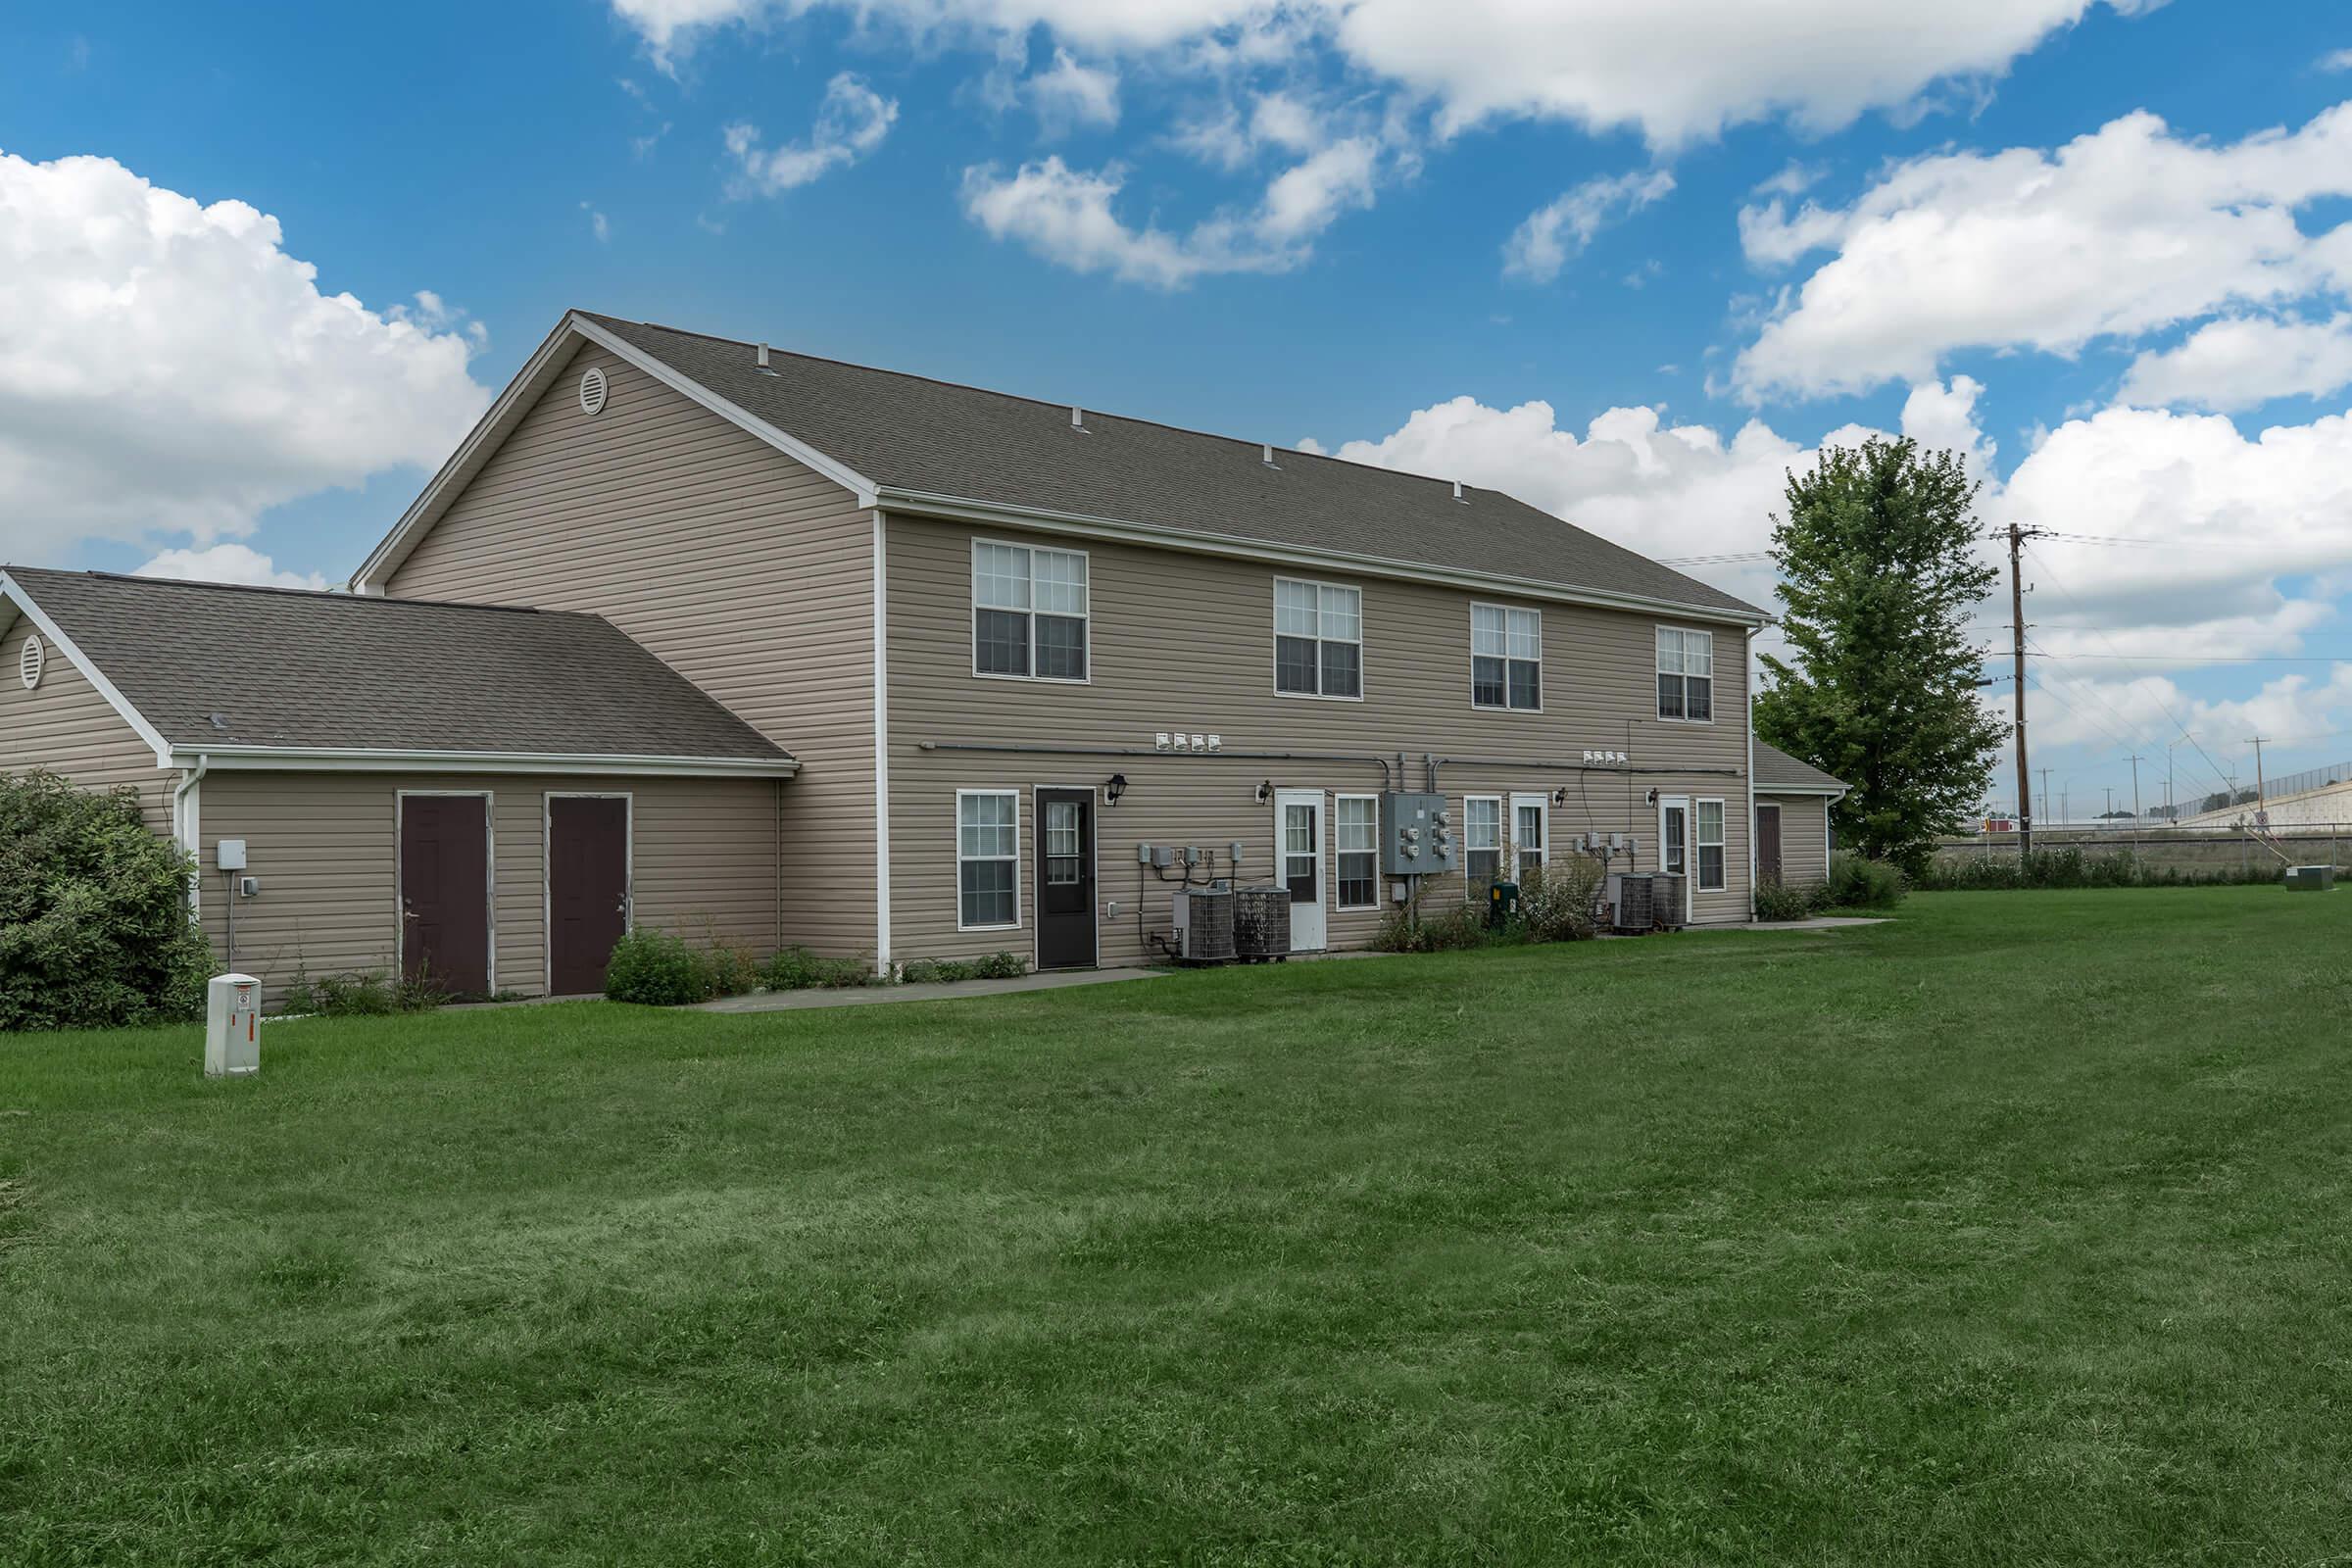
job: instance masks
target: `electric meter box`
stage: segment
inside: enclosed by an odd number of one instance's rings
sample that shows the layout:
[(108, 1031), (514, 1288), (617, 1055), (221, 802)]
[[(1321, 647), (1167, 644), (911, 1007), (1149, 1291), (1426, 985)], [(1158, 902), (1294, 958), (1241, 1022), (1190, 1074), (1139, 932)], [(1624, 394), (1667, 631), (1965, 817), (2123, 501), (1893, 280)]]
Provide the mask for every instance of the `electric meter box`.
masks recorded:
[(208, 984), (205, 1072), (208, 1077), (255, 1075), (259, 1070), (258, 1021), (261, 1004), (261, 981), (249, 975), (233, 973), (213, 977)]
[(1381, 869), (1383, 876), (1413, 876), (1455, 871), (1457, 823), (1446, 797), (1435, 793), (1391, 792), (1381, 796)]

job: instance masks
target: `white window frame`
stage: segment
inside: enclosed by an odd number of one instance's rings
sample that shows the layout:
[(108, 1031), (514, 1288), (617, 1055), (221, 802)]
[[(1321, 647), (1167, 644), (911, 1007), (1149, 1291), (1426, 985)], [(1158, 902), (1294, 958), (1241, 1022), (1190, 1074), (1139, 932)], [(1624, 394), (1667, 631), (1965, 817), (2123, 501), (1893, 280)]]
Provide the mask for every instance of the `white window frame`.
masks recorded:
[[(1020, 790), (1016, 787), (958, 788), (956, 792), (956, 809), (952, 823), (954, 856), (956, 872), (953, 890), (958, 932), (1007, 931), (1023, 929), (1021, 827)], [(1013, 840), (1011, 855), (1013, 920), (1009, 923), (969, 924), (965, 922), (961, 895), (961, 866), (969, 859), (995, 860), (1005, 857), (966, 857), (961, 850), (961, 806), (966, 797), (1007, 797), (1013, 801), (1012, 826)]]
[[(1470, 608), (1471, 635), (1470, 644), (1471, 707), (1480, 711), (1543, 713), (1545, 689), (1543, 613), (1540, 610), (1484, 601), (1473, 601)], [(1498, 612), (1504, 616), (1504, 654), (1500, 656), (1505, 667), (1503, 681), (1504, 701), (1500, 704), (1479, 702), (1477, 695), (1477, 661), (1482, 656), (1478, 649), (1478, 614), (1481, 610)], [(1531, 616), (1535, 619), (1536, 657), (1532, 662), (1536, 667), (1538, 702), (1532, 707), (1516, 707), (1510, 703), (1510, 665), (1514, 662), (1530, 662), (1509, 654), (1510, 618), (1514, 614)]]
[[(1366, 644), (1365, 596), (1360, 585), (1278, 575), (1273, 578), (1270, 611), (1270, 678), (1275, 695), (1286, 699), (1349, 702), (1363, 702), (1369, 687), (1363, 652)], [(1317, 625), (1315, 669), (1318, 690), (1311, 692), (1285, 691), (1280, 686), (1280, 639), (1285, 635), (1280, 628), (1280, 591), (1285, 584), (1312, 588), (1317, 596)], [(1356, 595), (1356, 637), (1358, 688), (1356, 694), (1328, 694), (1321, 691), (1322, 669), (1320, 651), (1323, 642), (1345, 642), (1348, 640), (1323, 637), (1321, 596), (1327, 590)]]
[[(1351, 912), (1383, 908), (1381, 897), (1383, 879), (1380, 866), (1381, 834), (1380, 798), (1377, 794), (1335, 793), (1332, 802), (1332, 817), (1331, 821), (1335, 912)], [(1348, 851), (1341, 847), (1341, 806), (1351, 801), (1362, 801), (1370, 804), (1372, 836), (1369, 848), (1373, 868), (1371, 879), (1372, 901), (1364, 904), (1345, 903), (1344, 891), (1347, 882), (1341, 858), (1344, 855), (1368, 853), (1364, 851)]]
[[(1675, 716), (1658, 713), (1658, 722), (1713, 725), (1716, 707), (1714, 700), (1716, 679), (1713, 673), (1713, 630), (1706, 628), (1694, 628), (1658, 624), (1653, 629), (1653, 660), (1652, 698), (1656, 699), (1656, 681), (1658, 677), (1670, 674), (1683, 681), (1683, 714)], [(1663, 667), (1662, 657), (1663, 634), (1673, 632), (1684, 638), (1699, 635), (1707, 640), (1706, 670), (1702, 677), (1708, 681), (1710, 689), (1710, 712), (1707, 718), (1694, 719), (1688, 716), (1688, 680), (1690, 674), (1686, 666), (1670, 672)]]
[[(1730, 820), (1725, 801), (1720, 798), (1695, 798), (1690, 804), (1689, 852), (1690, 886), (1695, 892), (1712, 893), (1727, 891), (1730, 865), (1728, 851), (1728, 824)], [(1721, 874), (1719, 880), (1711, 884), (1703, 881), (1704, 850), (1709, 846), (1720, 851)], [(1714, 807), (1717, 819), (1717, 838), (1710, 842), (1703, 837), (1704, 808)]]
[(1525, 873), (1526, 846), (1518, 841), (1519, 815), (1522, 809), (1532, 808), (1539, 813), (1539, 832), (1543, 841), (1537, 850), (1536, 861), (1537, 865), (1548, 865), (1551, 838), (1549, 819), (1550, 801), (1548, 795), (1538, 793), (1517, 793), (1509, 797), (1504, 840), (1512, 845), (1515, 860), (1511, 868), (1514, 881)]
[(1496, 807), (1496, 842), (1494, 848), (1496, 858), (1495, 880), (1500, 880), (1503, 872), (1502, 846), (1508, 837), (1509, 812), (1508, 798), (1500, 795), (1464, 795), (1463, 804), (1461, 850), (1462, 871), (1466, 892), (1483, 894), (1483, 888), (1476, 882), (1472, 864), (1472, 855), (1477, 851), (1471, 840), (1471, 804), (1490, 802)]
[[(1090, 551), (1055, 545), (1041, 545), (975, 534), (969, 537), (967, 553), (968, 593), (970, 612), (966, 652), (973, 678), (1067, 685), (1091, 685), (1095, 664), (1092, 643), (1092, 606), (1093, 576)], [(1037, 674), (1037, 585), (1035, 557), (1040, 553), (1073, 556), (1085, 564), (1087, 605), (1085, 612), (1073, 616), (1063, 612), (1044, 612), (1059, 618), (1077, 619), (1082, 623), (1087, 674), (1078, 677)], [(1020, 611), (979, 604), (976, 551), (983, 546), (1022, 551), (1030, 557), (1028, 608)], [(995, 612), (1023, 614), (1027, 620), (1027, 673), (985, 671), (978, 667), (977, 616), (985, 609)]]

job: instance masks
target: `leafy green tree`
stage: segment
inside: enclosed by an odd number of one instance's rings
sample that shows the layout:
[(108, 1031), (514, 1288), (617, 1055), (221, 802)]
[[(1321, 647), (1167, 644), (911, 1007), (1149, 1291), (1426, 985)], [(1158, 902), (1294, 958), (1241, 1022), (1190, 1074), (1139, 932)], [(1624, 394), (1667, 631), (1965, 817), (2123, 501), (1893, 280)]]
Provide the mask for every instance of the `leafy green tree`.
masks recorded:
[(190, 858), (146, 825), (135, 791), (99, 794), (79, 790), (53, 774), (0, 775), (0, 1030), (124, 1026), (186, 1020), (201, 1016), (205, 984), (215, 965), (187, 906)]
[(1972, 511), (1978, 488), (1955, 452), (1923, 452), (1912, 440), (1871, 438), (1858, 449), (1827, 448), (1811, 472), (1788, 475), (1786, 517), (1775, 515), (1774, 547), (1790, 658), (1761, 657), (1769, 682), (1755, 702), (1755, 725), (1761, 738), (1844, 779), (1853, 790), (1833, 811), (1840, 842), (1911, 870), (1923, 865), (1937, 835), (1956, 829), (1984, 795), (2008, 725), (1984, 710), (1974, 691), (1982, 657), (1967, 624), (1997, 578), (1997, 568), (1976, 555), (1982, 530)]

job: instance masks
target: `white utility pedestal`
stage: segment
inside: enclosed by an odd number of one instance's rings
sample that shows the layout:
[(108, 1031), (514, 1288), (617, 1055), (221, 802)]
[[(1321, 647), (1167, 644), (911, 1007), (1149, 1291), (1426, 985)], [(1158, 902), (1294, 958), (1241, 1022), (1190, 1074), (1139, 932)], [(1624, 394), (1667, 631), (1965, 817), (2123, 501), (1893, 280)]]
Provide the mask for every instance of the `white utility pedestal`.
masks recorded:
[(260, 980), (248, 975), (232, 973), (216, 976), (208, 984), (208, 996), (205, 1072), (208, 1077), (257, 1074), (259, 1070), (258, 1017), (261, 1003)]

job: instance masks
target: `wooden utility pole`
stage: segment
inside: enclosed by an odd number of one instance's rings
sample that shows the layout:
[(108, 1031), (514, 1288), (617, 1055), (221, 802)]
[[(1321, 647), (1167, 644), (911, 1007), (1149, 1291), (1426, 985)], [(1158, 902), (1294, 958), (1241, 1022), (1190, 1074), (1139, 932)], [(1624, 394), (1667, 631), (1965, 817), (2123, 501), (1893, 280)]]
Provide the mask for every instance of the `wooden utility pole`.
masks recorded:
[(2135, 753), (2131, 759), (2132, 772), (2133, 839), (2133, 852), (2135, 859), (2139, 852), (2139, 838), (2141, 810), (2137, 766), (2141, 760)]
[(2027, 725), (2026, 623), (2024, 619), (2021, 555), (2025, 541), (2036, 532), (2012, 522), (2006, 529), (2009, 550), (2013, 614), (2013, 671), (2015, 734), (2021, 865), (2033, 852), (2033, 819)]
[(2267, 798), (2264, 779), (2262, 754), (2262, 748), (2266, 738), (2258, 736), (2250, 738), (2257, 752), (2257, 822), (2261, 823), (2263, 817), (2267, 815)]

